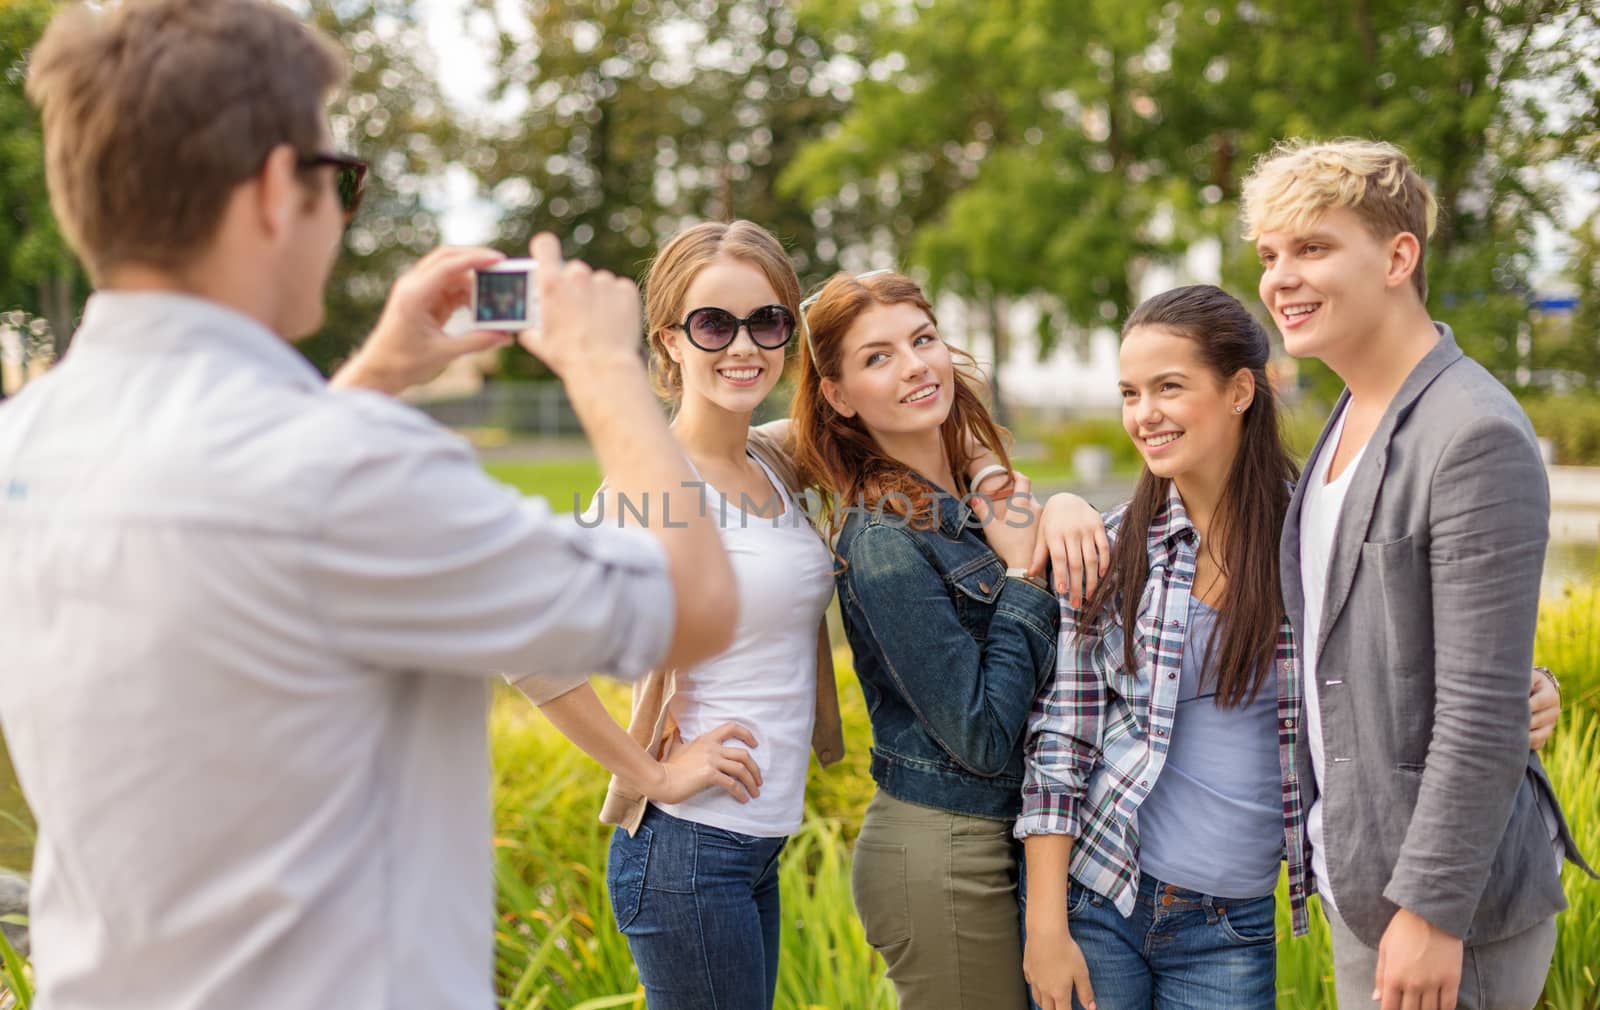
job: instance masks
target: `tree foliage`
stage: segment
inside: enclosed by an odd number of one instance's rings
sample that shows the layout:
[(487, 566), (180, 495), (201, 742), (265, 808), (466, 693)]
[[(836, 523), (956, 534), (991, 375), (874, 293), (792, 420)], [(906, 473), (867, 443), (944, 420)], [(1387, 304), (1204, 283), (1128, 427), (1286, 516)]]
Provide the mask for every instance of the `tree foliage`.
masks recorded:
[(1557, 197), (1538, 172), (1551, 161), (1592, 152), (1596, 102), (1592, 67), (1573, 39), (1600, 38), (1592, 6), (1580, 0), (1502, 0), (1490, 4), (1437, 0), (1340, 0), (1311, 7), (1293, 0), (1187, 4), (1148, 0), (1001, 0), (979, 5), (930, 0), (896, 4), (814, 0), (804, 8), (805, 23), (863, 40), (859, 57), (870, 71), (839, 125), (800, 153), (784, 180), (787, 187), (824, 207), (853, 185), (883, 214), (911, 195), (927, 207), (897, 250), (940, 288), (971, 297), (997, 293), (1035, 298), (1051, 309), (1042, 343), (1124, 317), (1150, 265), (1172, 261), (1202, 238), (1219, 242), (1227, 284), (1241, 295), (1255, 290), (1254, 256), (1237, 237), (1237, 190), (1252, 161), (1283, 137), (1381, 136), (1407, 148), (1436, 187), (1444, 211), (1429, 263), (1434, 307), (1478, 358), (1509, 379), (1517, 362), (1514, 336), (1526, 317), (1533, 226), (1540, 218), (1559, 221)]
[(474, 142), (460, 126), (439, 88), (430, 50), (419, 26), (415, 0), (316, 0), (310, 11), (310, 22), (337, 40), (347, 55), (350, 77), (329, 108), (330, 127), (338, 144), (370, 162), (367, 189), (359, 211), (348, 230), (327, 289), (327, 319), (320, 333), (298, 345), (314, 363), (328, 372), (357, 346), (374, 324), (394, 278), (441, 240), (437, 216), (426, 200), (430, 180), (436, 178)]
[(802, 29), (784, 0), (666, 0), (650, 4), (608, 0), (525, 0), (513, 5), (482, 2), (500, 28), (494, 103), (517, 111), (467, 154), (467, 161), (503, 212), (497, 241), (507, 250), (522, 250), (533, 233), (548, 228), (566, 237), (568, 253), (628, 276), (639, 276), (658, 244), (690, 222), (744, 217), (761, 223), (783, 239), (803, 277), (815, 281), (834, 268), (840, 248), (851, 241), (850, 224), (778, 192), (775, 181), (796, 150), (840, 115), (843, 94), (830, 78), (831, 51), (818, 34)]
[(0, 5), (0, 310), (21, 308), (48, 321), (59, 352), (69, 337), (87, 284), (83, 270), (62, 237), (51, 212), (45, 176), (42, 133), (37, 111), (23, 93), (28, 56), (58, 5), (57, 0), (8, 0)]
[[(450, 164), (469, 168), (502, 212), (496, 243), (513, 254), (541, 227), (566, 235), (570, 254), (636, 276), (661, 240), (692, 220), (749, 217), (775, 230), (789, 247), (808, 287), (836, 268), (894, 265), (919, 269), (935, 288), (973, 301), (976, 321), (1003, 343), (1007, 306), (1022, 298), (1042, 307), (1042, 348), (1121, 321), (1155, 266), (1179, 266), (1197, 249), (1213, 249), (1227, 287), (1243, 295), (1255, 289), (1254, 252), (1238, 237), (1237, 191), (1252, 162), (1282, 137), (1376, 136), (1399, 142), (1436, 186), (1444, 212), (1429, 258), (1433, 308), (1473, 354), (1509, 381), (1524, 367), (1535, 227), (1574, 228), (1546, 168), (1600, 159), (1600, 16), (1592, 0), (1260, 0), (1236, 4), (1163, 0), (803, 0), (475, 0), (467, 15), (494, 23), (492, 114), (465, 119), (445, 103), (413, 0), (298, 0), (297, 9), (344, 44), (353, 77), (330, 111), (336, 138), (373, 162), (369, 194), (332, 276), (327, 327), (305, 349), (324, 368), (343, 356), (372, 324), (391, 280), (440, 236), (428, 193)], [(24, 54), (60, 0), (5, 0), (0, 16), (0, 304), (54, 317), (84, 294), (84, 280), (48, 215), (36, 119), (21, 93)]]

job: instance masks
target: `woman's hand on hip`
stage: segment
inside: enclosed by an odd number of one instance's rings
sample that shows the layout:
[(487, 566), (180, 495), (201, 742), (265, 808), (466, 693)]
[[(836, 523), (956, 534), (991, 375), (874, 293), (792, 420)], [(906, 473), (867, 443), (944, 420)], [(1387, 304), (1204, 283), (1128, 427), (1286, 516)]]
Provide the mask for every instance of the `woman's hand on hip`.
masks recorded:
[[(742, 804), (759, 795), (762, 778), (760, 770), (749, 749), (758, 746), (754, 734), (744, 725), (729, 721), (685, 744), (679, 743), (659, 765), (662, 775), (644, 794), (648, 799), (660, 803), (680, 803), (710, 788), (721, 788)], [(746, 746), (736, 746), (731, 741), (739, 741)]]

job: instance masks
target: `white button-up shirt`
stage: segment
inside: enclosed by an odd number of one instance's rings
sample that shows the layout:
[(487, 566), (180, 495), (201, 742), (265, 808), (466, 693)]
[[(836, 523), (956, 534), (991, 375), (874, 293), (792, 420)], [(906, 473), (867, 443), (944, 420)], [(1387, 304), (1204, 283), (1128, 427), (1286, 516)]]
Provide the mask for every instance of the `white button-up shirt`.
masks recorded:
[(32, 941), (41, 1010), (492, 1008), (492, 885), (485, 673), (539, 671), (563, 686), (592, 671), (641, 674), (664, 658), (674, 619), (663, 551), (641, 530), (584, 529), (486, 478), (467, 444), (408, 407), (371, 392), (331, 390), (289, 345), (252, 320), (204, 300), (161, 293), (101, 293), (92, 298), (72, 349), (60, 365), (0, 409), (0, 719), (38, 828), (32, 887)]

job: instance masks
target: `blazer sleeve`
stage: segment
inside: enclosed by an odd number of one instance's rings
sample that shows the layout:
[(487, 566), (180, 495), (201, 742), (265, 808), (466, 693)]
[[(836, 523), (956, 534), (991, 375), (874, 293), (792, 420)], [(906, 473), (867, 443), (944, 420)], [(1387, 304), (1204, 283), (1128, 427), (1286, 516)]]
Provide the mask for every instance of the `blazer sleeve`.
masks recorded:
[(1536, 448), (1524, 428), (1509, 418), (1489, 415), (1465, 424), (1447, 444), (1430, 485), (1428, 575), (1431, 588), (1435, 671), (1433, 727), (1413, 814), (1384, 896), (1453, 935), (1465, 936), (1488, 880), (1492, 863), (1528, 764), (1527, 683), (1548, 532), (1549, 500), (1547, 480)]

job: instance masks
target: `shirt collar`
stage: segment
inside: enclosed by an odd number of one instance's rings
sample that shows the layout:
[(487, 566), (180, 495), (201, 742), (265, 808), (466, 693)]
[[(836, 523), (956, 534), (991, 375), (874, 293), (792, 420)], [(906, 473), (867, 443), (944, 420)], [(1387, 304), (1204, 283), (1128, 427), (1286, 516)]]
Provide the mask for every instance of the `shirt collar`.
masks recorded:
[(189, 294), (163, 291), (132, 291), (112, 290), (93, 293), (86, 304), (82, 322), (73, 336), (73, 346), (140, 353), (209, 352), (247, 359), (254, 368), (307, 389), (321, 388), (326, 380), (290, 343), (253, 318), (220, 303)]
[(1154, 516), (1149, 528), (1147, 546), (1152, 558), (1169, 554), (1183, 541), (1192, 545), (1198, 542), (1198, 532), (1187, 514), (1175, 482), (1168, 480), (1167, 485), (1167, 497), (1165, 505)]

